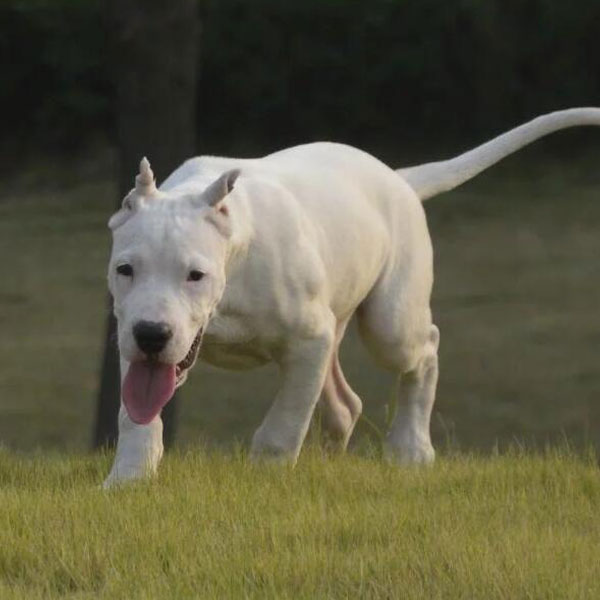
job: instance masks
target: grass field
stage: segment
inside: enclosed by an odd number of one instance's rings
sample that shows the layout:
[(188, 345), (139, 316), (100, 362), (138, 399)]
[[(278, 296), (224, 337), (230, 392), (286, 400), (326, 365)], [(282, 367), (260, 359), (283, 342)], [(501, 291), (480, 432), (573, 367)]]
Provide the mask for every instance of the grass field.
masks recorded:
[[(521, 440), (532, 446), (567, 437), (574, 445), (600, 445), (600, 373), (597, 357), (600, 335), (600, 179), (594, 146), (571, 132), (561, 134), (559, 141), (571, 150), (559, 152), (545, 142), (523, 151), (458, 190), (430, 201), (426, 205), (436, 256), (436, 280), (433, 302), (434, 317), (441, 329), (440, 384), (433, 420), (435, 444), (488, 451)], [(18, 449), (47, 448), (85, 450), (90, 444), (106, 307), (105, 273), (109, 244), (106, 222), (116, 200), (110, 153), (70, 161), (38, 161), (5, 179), (0, 194), (0, 249), (2, 272), (0, 283), (0, 441), (9, 447)], [(244, 373), (223, 372), (198, 365), (183, 392), (178, 440), (181, 445), (192, 443), (224, 444), (236, 439), (247, 441), (267, 410), (276, 386), (273, 368)], [(375, 368), (351, 330), (343, 347), (342, 363), (349, 380), (363, 398), (366, 415), (381, 427), (392, 380)], [(371, 430), (361, 422), (356, 437), (358, 441)]]
[(96, 487), (108, 468), (108, 457), (38, 456), (24, 458), (0, 451), (0, 596), (3, 600), (46, 598), (192, 598), (323, 599), (327, 598), (414, 599), (594, 599), (600, 597), (599, 522), (600, 480), (594, 458), (557, 450), (539, 454), (510, 453), (485, 459), (463, 456), (446, 457), (429, 469), (400, 469), (369, 456), (323, 457), (311, 447), (294, 470), (249, 464), (242, 452), (208, 453), (199, 449), (167, 456), (158, 479), (106, 493)]
[[(106, 306), (104, 274), (110, 240), (105, 225), (116, 196), (108, 156), (33, 164), (6, 180), (0, 195), (0, 327), (0, 508), (0, 598), (294, 598), (483, 598), (599, 598), (600, 480), (596, 456), (600, 447), (600, 367), (596, 358), (600, 341), (600, 177), (594, 152), (561, 152), (543, 145), (524, 152), (457, 191), (429, 202), (427, 209), (436, 255), (435, 318), (442, 332), (440, 385), (432, 426), (439, 459), (431, 469), (403, 469), (382, 463), (372, 427), (361, 421), (349, 456), (323, 457), (315, 442), (315, 431), (295, 470), (248, 464), (243, 447), (267, 408), (276, 388), (273, 368), (246, 373), (226, 373), (198, 365), (184, 391), (179, 418), (178, 449), (166, 457), (156, 480), (105, 493), (98, 486), (109, 469), (110, 455), (85, 455), (90, 443)], [(392, 380), (375, 369), (351, 330), (341, 356), (348, 379), (364, 399), (366, 416), (381, 430)], [(572, 450), (558, 450), (566, 438)]]

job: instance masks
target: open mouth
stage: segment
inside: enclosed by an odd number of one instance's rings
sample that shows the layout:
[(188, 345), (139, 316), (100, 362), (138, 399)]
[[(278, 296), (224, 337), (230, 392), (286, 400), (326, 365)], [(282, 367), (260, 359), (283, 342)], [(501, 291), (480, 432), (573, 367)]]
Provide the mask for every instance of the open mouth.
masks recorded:
[(201, 344), (202, 334), (202, 328), (196, 336), (189, 350), (184, 359), (175, 365), (163, 363), (153, 359), (131, 362), (127, 373), (124, 378), (122, 388), (122, 397), (124, 405), (131, 420), (137, 424), (145, 425), (151, 422), (160, 412), (173, 396), (177, 387), (185, 382), (189, 368), (194, 364)]
[(195, 363), (199, 350), (202, 338), (203, 328), (201, 328), (194, 340), (188, 352), (182, 361), (176, 364), (176, 379), (177, 385), (181, 385), (185, 379), (186, 373)]

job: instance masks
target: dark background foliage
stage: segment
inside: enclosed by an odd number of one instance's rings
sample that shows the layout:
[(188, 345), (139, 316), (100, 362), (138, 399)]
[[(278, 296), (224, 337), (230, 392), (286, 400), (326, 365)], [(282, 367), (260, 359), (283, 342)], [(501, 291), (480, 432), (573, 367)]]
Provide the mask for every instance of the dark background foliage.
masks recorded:
[[(551, 0), (461, 0), (451, 3), (438, 0), (296, 0), (283, 3), (277, 0), (209, 0), (198, 3), (202, 18), (198, 123), (199, 150), (219, 153), (267, 151), (301, 141), (327, 138), (348, 142), (380, 153), (392, 148), (396, 156), (402, 147), (417, 147), (424, 139), (440, 143), (459, 140), (472, 142), (537, 114), (562, 107), (595, 104), (600, 94), (600, 54), (596, 49), (600, 24), (600, 3), (593, 0), (576, 0), (568, 3)], [(0, 51), (5, 58), (0, 98), (3, 114), (9, 117), (3, 125), (3, 137), (15, 154), (35, 140), (36, 146), (71, 152), (96, 136), (113, 136), (114, 69), (119, 57), (110, 53), (104, 3), (99, 0), (7, 1), (1, 9)], [(149, 90), (153, 73), (148, 73)]]

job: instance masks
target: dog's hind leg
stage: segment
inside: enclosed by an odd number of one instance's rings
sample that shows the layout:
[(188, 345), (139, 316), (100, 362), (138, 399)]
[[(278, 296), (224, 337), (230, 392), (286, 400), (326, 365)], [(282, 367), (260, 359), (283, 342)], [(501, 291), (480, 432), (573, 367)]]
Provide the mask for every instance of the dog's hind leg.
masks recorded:
[(433, 461), (435, 455), (430, 436), (430, 418), (434, 402), (438, 375), (438, 361), (439, 329), (432, 323), (429, 302), (432, 281), (430, 253), (426, 253), (428, 247), (424, 245), (422, 259), (408, 268), (391, 268), (381, 279), (357, 311), (359, 330), (366, 346), (379, 364), (399, 376), (399, 392), (397, 400), (397, 412), (385, 442), (385, 453), (387, 457), (402, 463), (428, 463)]
[(430, 437), (430, 419), (435, 397), (438, 375), (438, 360), (437, 353), (439, 342), (439, 329), (433, 324), (428, 325), (428, 334), (420, 343), (407, 345), (401, 337), (395, 343), (390, 339), (389, 330), (384, 336), (376, 337), (372, 329), (368, 334), (364, 334), (365, 324), (362, 320), (363, 335), (368, 340), (367, 345), (379, 364), (398, 374), (399, 380), (396, 414), (385, 440), (384, 453), (387, 458), (404, 464), (417, 463), (429, 463), (434, 460), (435, 454)]
[(429, 463), (434, 460), (435, 454), (430, 437), (430, 418), (435, 399), (438, 376), (438, 358), (437, 353), (439, 341), (439, 329), (432, 323), (428, 340), (424, 346), (422, 355), (413, 369), (400, 375), (400, 381), (396, 415), (386, 438), (384, 451), (387, 458), (402, 463)]
[(328, 446), (336, 450), (345, 450), (350, 437), (362, 411), (362, 403), (359, 397), (351, 388), (344, 377), (339, 360), (339, 349), (348, 321), (338, 324), (336, 331), (336, 339), (320, 400), (323, 430), (327, 437)]
[[(104, 483), (104, 487), (107, 488), (124, 482), (149, 476), (155, 473), (163, 453), (163, 425), (159, 414), (147, 425), (139, 425), (130, 420), (125, 407), (121, 404), (118, 421), (119, 434), (115, 458), (111, 471)], [(126, 373), (129, 365), (121, 361), (121, 374)]]

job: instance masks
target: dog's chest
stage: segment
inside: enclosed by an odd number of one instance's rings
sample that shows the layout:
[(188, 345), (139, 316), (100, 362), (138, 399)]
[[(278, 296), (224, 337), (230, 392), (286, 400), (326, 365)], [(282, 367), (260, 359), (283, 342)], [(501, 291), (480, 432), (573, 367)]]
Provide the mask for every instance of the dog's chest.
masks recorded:
[(215, 366), (230, 369), (248, 369), (262, 365), (272, 360), (272, 356), (267, 344), (257, 336), (253, 330), (241, 319), (231, 316), (218, 315), (211, 320), (204, 335), (200, 353), (201, 359)]

